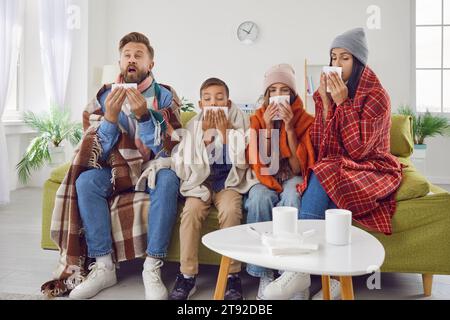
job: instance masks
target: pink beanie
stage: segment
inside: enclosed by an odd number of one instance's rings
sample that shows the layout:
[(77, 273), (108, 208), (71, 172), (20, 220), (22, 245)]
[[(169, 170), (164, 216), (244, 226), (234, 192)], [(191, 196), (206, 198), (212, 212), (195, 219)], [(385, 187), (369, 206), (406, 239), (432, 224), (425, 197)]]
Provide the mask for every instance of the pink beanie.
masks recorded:
[(276, 83), (282, 83), (290, 87), (294, 94), (297, 94), (296, 82), (295, 77), (295, 72), (292, 66), (288, 64), (279, 64), (272, 67), (265, 73), (263, 87), (263, 92), (266, 93), (267, 89), (272, 85)]

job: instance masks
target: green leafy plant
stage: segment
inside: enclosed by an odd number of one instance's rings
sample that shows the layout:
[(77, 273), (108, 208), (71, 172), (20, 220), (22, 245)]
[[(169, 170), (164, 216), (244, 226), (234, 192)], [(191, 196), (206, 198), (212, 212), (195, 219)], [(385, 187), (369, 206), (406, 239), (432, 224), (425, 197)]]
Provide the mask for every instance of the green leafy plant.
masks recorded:
[(56, 107), (51, 107), (50, 112), (37, 115), (30, 111), (24, 113), (24, 122), (29, 126), (37, 131), (38, 135), (30, 143), (23, 157), (16, 167), (20, 181), (25, 184), (29, 180), (32, 170), (37, 170), (46, 164), (51, 162), (51, 154), (49, 148), (61, 146), (62, 142), (67, 140), (74, 146), (79, 143), (82, 137), (82, 128), (81, 123), (72, 122), (70, 119), (70, 112), (66, 110), (62, 110)]
[(435, 115), (431, 114), (428, 110), (424, 113), (417, 113), (408, 106), (401, 106), (398, 110), (399, 114), (410, 116), (413, 118), (413, 127), (414, 143), (421, 145), (425, 144), (425, 139), (430, 137), (450, 135), (450, 119), (444, 116)]
[(184, 97), (182, 97), (181, 100), (182, 105), (181, 107), (181, 111), (184, 112), (191, 112), (195, 111), (195, 107), (193, 103), (192, 103), (187, 99)]

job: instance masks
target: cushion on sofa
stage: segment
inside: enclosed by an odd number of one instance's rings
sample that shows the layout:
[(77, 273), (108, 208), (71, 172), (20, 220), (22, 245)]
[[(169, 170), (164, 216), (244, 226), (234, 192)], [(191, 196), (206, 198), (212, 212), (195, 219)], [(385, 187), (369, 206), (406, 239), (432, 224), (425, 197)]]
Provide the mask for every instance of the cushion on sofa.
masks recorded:
[(412, 134), (412, 119), (410, 116), (398, 115), (392, 115), (392, 124), (390, 134), (391, 153), (395, 156), (407, 158), (411, 156), (413, 152), (414, 144)]
[(426, 178), (417, 170), (408, 158), (399, 158), (400, 163), (407, 166), (403, 168), (403, 175), (401, 184), (396, 196), (396, 201), (403, 201), (423, 197), (427, 195), (430, 191), (430, 185)]
[(195, 112), (181, 112), (181, 121), (183, 128), (185, 128), (187, 123), (198, 113)]
[(69, 162), (60, 166), (53, 170), (52, 169), (51, 175), (49, 180), (56, 183), (62, 183), (63, 180), (68, 171), (70, 166), (70, 162)]

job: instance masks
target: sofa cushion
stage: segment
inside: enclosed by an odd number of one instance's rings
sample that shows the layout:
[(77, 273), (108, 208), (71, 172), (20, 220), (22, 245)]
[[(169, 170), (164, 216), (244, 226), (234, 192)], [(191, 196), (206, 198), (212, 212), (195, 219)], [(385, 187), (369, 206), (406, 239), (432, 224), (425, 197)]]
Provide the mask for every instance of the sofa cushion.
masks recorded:
[(68, 162), (58, 167), (51, 172), (51, 175), (49, 180), (56, 183), (62, 183), (63, 180), (68, 171), (70, 166), (70, 162)]
[(406, 158), (411, 156), (413, 152), (414, 144), (412, 134), (412, 119), (410, 116), (398, 115), (392, 115), (392, 124), (390, 134), (391, 153), (395, 156), (400, 157)]
[(183, 128), (185, 128), (187, 123), (198, 113), (195, 112), (181, 112), (181, 121)]
[(403, 168), (403, 175), (401, 184), (396, 196), (396, 201), (403, 201), (423, 197), (430, 193), (430, 185), (426, 178), (416, 169), (409, 159), (405, 158), (399, 158), (400, 162), (407, 167)]

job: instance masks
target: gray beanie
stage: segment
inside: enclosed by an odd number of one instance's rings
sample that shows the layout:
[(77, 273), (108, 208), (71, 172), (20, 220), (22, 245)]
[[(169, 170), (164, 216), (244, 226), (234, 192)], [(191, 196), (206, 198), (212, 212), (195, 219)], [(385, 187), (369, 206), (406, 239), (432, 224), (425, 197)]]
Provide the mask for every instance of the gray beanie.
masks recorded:
[(367, 65), (369, 49), (368, 51), (368, 45), (364, 29), (362, 28), (355, 28), (344, 33), (336, 37), (333, 42), (331, 46), (331, 50), (335, 48), (343, 48), (347, 50), (359, 60), (363, 65)]

